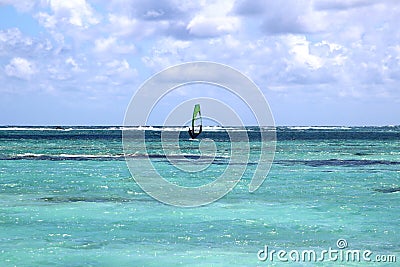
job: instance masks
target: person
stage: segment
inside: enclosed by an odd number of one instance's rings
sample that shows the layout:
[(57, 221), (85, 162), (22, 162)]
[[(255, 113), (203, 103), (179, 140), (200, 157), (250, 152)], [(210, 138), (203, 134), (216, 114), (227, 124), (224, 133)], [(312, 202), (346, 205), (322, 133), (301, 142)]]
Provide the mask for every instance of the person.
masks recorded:
[(202, 125), (200, 125), (200, 128), (198, 133), (193, 133), (195, 132), (191, 130), (189, 126), (188, 132), (191, 138), (194, 139), (202, 132)]

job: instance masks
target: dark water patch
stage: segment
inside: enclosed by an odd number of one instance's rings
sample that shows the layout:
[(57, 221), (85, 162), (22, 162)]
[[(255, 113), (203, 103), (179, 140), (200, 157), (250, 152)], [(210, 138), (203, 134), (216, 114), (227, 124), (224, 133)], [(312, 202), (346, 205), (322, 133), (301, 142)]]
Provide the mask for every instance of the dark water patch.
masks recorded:
[(391, 193), (400, 192), (400, 187), (393, 187), (395, 188), (391, 187), (393, 188), (380, 188), (374, 189), (374, 191), (384, 193)]
[(358, 156), (362, 156), (373, 155), (371, 153), (361, 152), (358, 152), (354, 153), (354, 155)]
[(256, 162), (230, 162), (223, 160), (221, 161), (213, 161), (212, 164), (219, 165), (229, 165), (246, 166), (252, 166), (260, 164)]
[(303, 165), (314, 167), (332, 166), (336, 166), (353, 167), (359, 166), (382, 165), (400, 165), (399, 161), (377, 160), (358, 160), (352, 159), (348, 160), (334, 159), (330, 159), (326, 160), (279, 160), (275, 161), (275, 163), (289, 166), (302, 164)]
[(144, 198), (134, 198), (112, 197), (95, 197), (75, 196), (67, 197), (69, 196), (50, 196), (46, 197), (42, 197), (37, 200), (52, 203), (66, 203), (81, 202), (102, 203), (110, 202), (119, 203), (131, 202), (144, 201), (148, 201), (152, 198), (142, 197)]
[[(25, 154), (21, 155), (0, 155), (0, 160), (37, 160), (60, 161), (68, 160), (71, 161), (106, 161), (125, 160), (125, 158), (129, 158), (138, 159), (144, 158), (157, 159), (168, 160), (168, 158), (178, 160), (182, 159), (186, 159), (199, 160), (200, 156), (196, 154), (192, 155), (168, 155), (168, 156), (160, 154), (146, 154), (122, 155), (55, 155), (33, 154)], [(202, 155), (200, 159), (210, 159), (214, 158), (214, 160), (225, 160), (225, 157), (218, 157), (208, 156)]]
[(122, 155), (34, 155), (28, 154), (26, 155), (12, 155), (8, 156), (0, 155), (0, 160), (38, 160), (59, 161), (68, 160), (81, 161), (85, 161), (92, 160), (101, 161), (120, 160), (124, 160), (124, 156)]
[(201, 155), (184, 155), (184, 158), (192, 160), (196, 160), (200, 159)]

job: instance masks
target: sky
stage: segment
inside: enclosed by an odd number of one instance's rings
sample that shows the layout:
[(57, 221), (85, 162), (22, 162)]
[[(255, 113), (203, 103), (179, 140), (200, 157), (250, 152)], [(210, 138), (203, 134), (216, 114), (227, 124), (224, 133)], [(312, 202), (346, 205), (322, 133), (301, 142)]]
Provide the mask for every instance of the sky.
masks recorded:
[[(248, 0), (227, 1), (119, 0), (102, 1), (98, 0), (61, 0), (21, 1), (0, 0), (0, 125), (122, 125), (125, 112), (132, 96), (145, 81), (161, 70), (180, 63), (195, 61), (210, 61), (228, 65), (243, 73), (256, 83), (269, 103), (276, 125), (400, 125), (400, 0), (288, 0), (282, 1)], [(226, 92), (217, 88), (202, 89), (198, 86), (174, 91), (162, 101), (167, 105), (150, 124), (159, 124), (169, 109), (188, 99), (189, 92), (221, 100), (227, 99)], [(238, 104), (233, 101), (229, 104), (234, 109)]]

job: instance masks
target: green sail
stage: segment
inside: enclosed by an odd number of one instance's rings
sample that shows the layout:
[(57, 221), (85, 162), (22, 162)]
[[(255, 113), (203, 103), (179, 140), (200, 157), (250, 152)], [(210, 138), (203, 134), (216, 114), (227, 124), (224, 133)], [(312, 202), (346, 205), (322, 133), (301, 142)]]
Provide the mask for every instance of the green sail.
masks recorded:
[(202, 120), (200, 108), (200, 104), (196, 104), (194, 107), (192, 119), (192, 126), (190, 130), (189, 128), (189, 133), (192, 138), (195, 138), (201, 133), (202, 129)]

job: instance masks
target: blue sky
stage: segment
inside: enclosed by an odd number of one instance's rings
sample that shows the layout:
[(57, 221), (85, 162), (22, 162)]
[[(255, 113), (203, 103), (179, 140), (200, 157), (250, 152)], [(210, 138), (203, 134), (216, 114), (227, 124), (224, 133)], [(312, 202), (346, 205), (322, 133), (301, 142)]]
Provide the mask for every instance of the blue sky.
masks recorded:
[[(144, 1), (113, 0), (25, 1), (0, 0), (0, 125), (121, 125), (130, 99), (139, 86), (152, 75), (171, 65), (191, 61), (213, 61), (231, 66), (247, 75), (259, 86), (269, 103), (277, 125), (400, 125), (400, 19), (400, 2), (396, 0), (313, 0), (259, 1), (255, 0), (221, 1)], [(215, 91), (212, 95), (217, 99), (225, 99), (224, 92)], [(180, 98), (169, 97), (171, 105)]]

